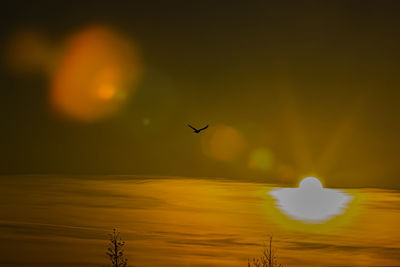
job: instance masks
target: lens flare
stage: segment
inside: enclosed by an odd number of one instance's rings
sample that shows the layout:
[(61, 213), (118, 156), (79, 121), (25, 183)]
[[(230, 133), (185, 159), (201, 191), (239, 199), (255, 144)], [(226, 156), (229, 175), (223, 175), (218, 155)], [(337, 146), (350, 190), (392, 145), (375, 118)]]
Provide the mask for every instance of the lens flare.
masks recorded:
[(271, 171), (274, 165), (274, 157), (271, 151), (267, 149), (263, 148), (258, 148), (251, 153), (249, 162), (249, 166), (251, 169), (255, 169), (266, 172)]
[(69, 118), (81, 121), (93, 121), (110, 116), (123, 106), (132, 94), (136, 83), (140, 74), (140, 69), (138, 61), (138, 57), (133, 44), (124, 38), (107, 28), (98, 26), (88, 28), (71, 37), (66, 46), (55, 74), (52, 81), (51, 92), (50, 97), (52, 105), (57, 112)]
[(213, 127), (213, 129), (209, 135), (204, 135), (203, 144), (203, 149), (204, 153), (215, 160), (220, 161), (228, 162), (233, 160), (239, 156), (243, 150), (245, 146), (245, 140), (242, 134), (237, 130), (232, 127), (225, 125), (218, 125), (220, 126)]
[(99, 98), (100, 98), (104, 100), (109, 100), (114, 96), (116, 92), (115, 87), (111, 84), (103, 84), (99, 86), (98, 94)]
[(276, 173), (278, 178), (280, 182), (284, 184), (293, 183), (297, 178), (295, 170), (289, 165), (280, 163), (280, 164), (276, 166)]

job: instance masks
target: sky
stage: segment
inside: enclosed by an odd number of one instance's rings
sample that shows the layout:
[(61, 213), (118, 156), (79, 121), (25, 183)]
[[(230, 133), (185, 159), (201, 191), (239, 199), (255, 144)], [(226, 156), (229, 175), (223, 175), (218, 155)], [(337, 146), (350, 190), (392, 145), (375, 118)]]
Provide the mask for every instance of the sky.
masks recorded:
[[(396, 1), (250, 1), (124, 1), (117, 3), (106, 1), (83, 1), (78, 4), (67, 1), (9, 1), (3, 6), (0, 21), (1, 62), (0, 69), (1, 91), (0, 103), (1, 139), (0, 174), (122, 174), (222, 178), (269, 183), (296, 184), (299, 178), (312, 175), (321, 179), (328, 187), (400, 187), (399, 146), (398, 74), (400, 26), (399, 14), (400, 4)], [(191, 133), (188, 123), (196, 127), (210, 126), (200, 134)], [(90, 94), (95, 90), (97, 99)]]

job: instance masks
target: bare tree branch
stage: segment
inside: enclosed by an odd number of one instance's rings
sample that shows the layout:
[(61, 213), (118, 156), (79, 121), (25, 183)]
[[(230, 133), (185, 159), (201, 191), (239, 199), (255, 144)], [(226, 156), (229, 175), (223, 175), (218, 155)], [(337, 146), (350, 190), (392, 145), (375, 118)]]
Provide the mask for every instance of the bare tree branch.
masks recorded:
[(127, 260), (124, 254), (124, 247), (125, 243), (121, 238), (120, 233), (115, 230), (117, 229), (113, 229), (113, 233), (109, 235), (109, 241), (110, 241), (109, 245), (107, 249), (106, 255), (109, 257), (112, 264), (111, 266), (114, 267), (127, 267)]
[(253, 258), (253, 260), (252, 261), (248, 260), (248, 267), (253, 267), (251, 266), (258, 267), (283, 267), (283, 265), (278, 263), (277, 257), (276, 255), (276, 251), (277, 250), (272, 247), (272, 236), (270, 236), (269, 242), (268, 246), (265, 242), (264, 245), (263, 252), (261, 257), (257, 258)]

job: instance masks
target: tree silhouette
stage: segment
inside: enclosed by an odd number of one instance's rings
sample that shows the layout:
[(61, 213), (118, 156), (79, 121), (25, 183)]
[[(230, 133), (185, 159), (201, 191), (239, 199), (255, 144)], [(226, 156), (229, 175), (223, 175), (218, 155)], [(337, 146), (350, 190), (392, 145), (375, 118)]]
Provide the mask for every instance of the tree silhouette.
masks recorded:
[(109, 257), (113, 267), (127, 267), (127, 260), (124, 254), (124, 248), (125, 242), (121, 240), (120, 232), (117, 232), (116, 229), (113, 229), (113, 233), (111, 235), (110, 233), (109, 241), (110, 241), (106, 254)]
[(270, 236), (269, 242), (269, 246), (266, 246), (268, 245), (264, 243), (264, 247), (263, 252), (261, 257), (257, 258), (253, 258), (253, 260), (252, 261), (248, 260), (248, 267), (254, 266), (255, 267), (283, 267), (283, 265), (278, 263), (276, 255), (276, 249), (272, 249), (272, 236)]

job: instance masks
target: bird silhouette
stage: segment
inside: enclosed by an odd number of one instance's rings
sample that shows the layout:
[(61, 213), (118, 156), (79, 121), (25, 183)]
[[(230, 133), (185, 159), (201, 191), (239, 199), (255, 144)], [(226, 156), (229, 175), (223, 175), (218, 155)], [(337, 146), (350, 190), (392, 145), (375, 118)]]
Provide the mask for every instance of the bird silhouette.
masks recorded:
[(200, 129), (197, 129), (192, 126), (188, 124), (189, 127), (193, 129), (195, 133), (199, 133), (204, 130), (208, 128), (208, 125), (207, 125), (204, 127)]

